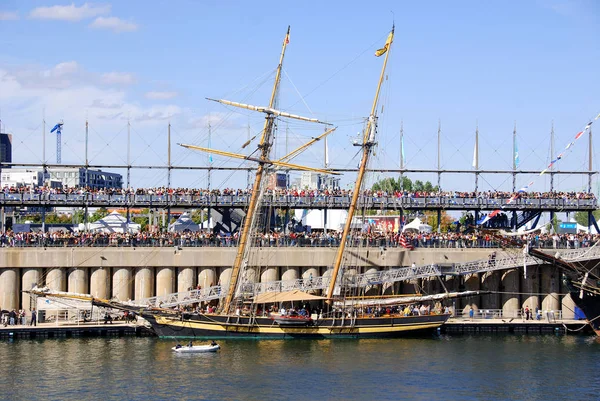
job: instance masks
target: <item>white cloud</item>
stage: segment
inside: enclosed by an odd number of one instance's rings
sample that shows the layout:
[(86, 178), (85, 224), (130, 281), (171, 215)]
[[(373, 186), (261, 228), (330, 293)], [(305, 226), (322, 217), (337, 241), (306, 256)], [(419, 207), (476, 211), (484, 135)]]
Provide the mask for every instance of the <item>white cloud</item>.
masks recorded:
[(73, 61), (65, 62), (58, 64), (50, 70), (47, 70), (45, 73), (49, 76), (61, 77), (76, 74), (79, 70), (79, 66), (77, 62)]
[(242, 127), (236, 120), (238, 120), (240, 115), (235, 115), (231, 116), (227, 113), (219, 112), (214, 112), (201, 116), (195, 116), (188, 119), (185, 123), (185, 128), (196, 129), (206, 129), (209, 123), (213, 126), (218, 126), (224, 129), (234, 129)]
[(138, 25), (132, 22), (123, 20), (117, 17), (98, 17), (88, 26), (95, 29), (106, 29), (111, 30), (116, 33), (137, 31)]
[(102, 83), (109, 85), (130, 85), (135, 83), (136, 79), (135, 75), (130, 73), (116, 72), (112, 72), (108, 73), (101, 74), (101, 79)]
[(4, 11), (0, 11), (0, 21), (17, 20), (19, 19), (18, 13), (16, 12)]
[(73, 2), (70, 5), (64, 6), (57, 5), (48, 7), (39, 7), (32, 10), (29, 15), (30, 18), (69, 21), (73, 22), (108, 14), (111, 10), (111, 5), (95, 5), (86, 3), (79, 7), (75, 6)]
[(174, 98), (179, 94), (176, 92), (154, 91), (150, 91), (145, 94), (146, 99), (159, 100), (165, 100)]

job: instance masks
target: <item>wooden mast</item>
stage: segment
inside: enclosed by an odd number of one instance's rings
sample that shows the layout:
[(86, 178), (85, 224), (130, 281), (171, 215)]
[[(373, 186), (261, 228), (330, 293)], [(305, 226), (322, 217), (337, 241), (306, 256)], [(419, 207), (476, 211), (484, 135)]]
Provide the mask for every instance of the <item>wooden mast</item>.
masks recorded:
[[(254, 182), (252, 189), (252, 193), (239, 241), (237, 252), (232, 269), (232, 273), (226, 299), (223, 308), (223, 313), (229, 313), (232, 301), (235, 295), (240, 272), (244, 259), (248, 245), (248, 238), (250, 230), (253, 225), (258, 205), (258, 200), (266, 161), (269, 160), (269, 155), (272, 144), (274, 120), (277, 116), (273, 114), (267, 114), (259, 145), (258, 146), (261, 151)], [(287, 45), (289, 43), (290, 27), (289, 25), (287, 33), (283, 41), (281, 53), (269, 104), (269, 108), (273, 109), (280, 84), (282, 65)]]
[(363, 136), (363, 153), (357, 177), (355, 183), (347, 218), (342, 235), (341, 242), (337, 252), (327, 293), (327, 300), (332, 299), (335, 286), (341, 265), (344, 253), (346, 241), (350, 232), (352, 221), (356, 208), (365, 172), (371, 153), (374, 143), (377, 122), (377, 118), (376, 114), (378, 101), (387, 63), (391, 45), (393, 41), (394, 26), (386, 42), (386, 47), (377, 52), (385, 51), (385, 57), (371, 111)]

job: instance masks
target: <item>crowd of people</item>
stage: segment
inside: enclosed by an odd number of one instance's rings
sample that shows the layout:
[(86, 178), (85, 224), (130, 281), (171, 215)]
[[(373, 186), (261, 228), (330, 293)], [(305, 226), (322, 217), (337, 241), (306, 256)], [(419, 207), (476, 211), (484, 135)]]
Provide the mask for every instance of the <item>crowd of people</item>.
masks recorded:
[[(10, 230), (0, 235), (0, 246), (5, 247), (237, 247), (239, 234), (227, 235), (216, 234), (211, 231), (185, 232), (149, 232), (145, 231), (136, 233), (93, 233), (60, 231), (15, 233)], [(470, 233), (451, 232), (445, 233), (417, 233), (413, 232), (395, 233), (355, 232), (347, 240), (347, 246), (360, 247), (374, 247), (395, 248), (399, 247), (414, 248), (494, 248), (506, 245), (485, 232), (475, 231)], [(255, 247), (338, 247), (342, 241), (341, 233), (334, 231), (329, 232), (295, 233), (270, 232), (256, 235), (252, 240)], [(600, 239), (600, 235), (588, 234), (530, 234), (518, 238), (524, 241), (528, 241), (531, 246), (542, 248), (575, 248), (589, 247)]]
[[(219, 189), (181, 188), (156, 187), (152, 188), (103, 188), (99, 189), (86, 187), (69, 187), (65, 186), (57, 188), (25, 186), (14, 187), (4, 186), (2, 193), (7, 194), (80, 195), (88, 194), (97, 195), (152, 195), (161, 196), (165, 195), (180, 196), (242, 196), (251, 194), (252, 189), (235, 189), (231, 188)], [(524, 192), (486, 191), (473, 192), (455, 191), (384, 191), (364, 190), (361, 195), (377, 197), (413, 198), (439, 197), (469, 199), (509, 199), (515, 196), (522, 199), (595, 199), (595, 194), (586, 192), (564, 191), (542, 192)], [(328, 196), (336, 197), (352, 195), (352, 190), (346, 189), (303, 189), (291, 188), (289, 189), (276, 189), (268, 190), (266, 194), (276, 196), (311, 197), (309, 198)]]

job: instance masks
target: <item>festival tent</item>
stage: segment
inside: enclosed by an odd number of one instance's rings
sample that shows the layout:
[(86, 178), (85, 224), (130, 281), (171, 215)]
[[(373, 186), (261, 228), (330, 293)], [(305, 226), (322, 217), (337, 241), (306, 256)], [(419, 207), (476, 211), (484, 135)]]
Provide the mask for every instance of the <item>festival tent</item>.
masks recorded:
[(432, 232), (432, 228), (430, 225), (423, 223), (418, 217), (408, 224), (404, 226), (402, 231), (426, 232), (428, 233)]
[(200, 230), (200, 226), (192, 221), (188, 212), (184, 212), (175, 222), (169, 225), (168, 232), (182, 232), (187, 231), (196, 232)]
[(125, 217), (124, 217), (119, 213), (115, 211), (101, 219), (89, 225), (90, 231), (102, 232), (107, 233), (124, 233), (128, 231), (131, 233), (139, 232), (141, 227), (140, 224), (129, 222), (128, 224)]
[(322, 210), (313, 209), (315, 210), (303, 210), (297, 209), (295, 212), (295, 217), (296, 221), (300, 221), (303, 226), (309, 226), (312, 230), (316, 229), (321, 230), (326, 228), (327, 230), (342, 231), (348, 215), (347, 210), (340, 210), (334, 209), (326, 211), (327, 215), (326, 217), (327, 221), (325, 226), (325, 212)]

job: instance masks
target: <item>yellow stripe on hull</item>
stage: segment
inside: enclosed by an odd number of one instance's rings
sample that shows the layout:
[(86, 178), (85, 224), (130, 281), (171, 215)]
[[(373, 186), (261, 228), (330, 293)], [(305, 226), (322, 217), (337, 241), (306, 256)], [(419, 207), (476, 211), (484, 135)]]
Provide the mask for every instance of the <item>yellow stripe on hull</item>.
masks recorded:
[(265, 326), (254, 326), (230, 324), (212, 323), (176, 320), (163, 317), (157, 315), (156, 320), (157, 324), (189, 329), (251, 334), (258, 335), (323, 335), (321, 336), (341, 335), (379, 334), (428, 329), (432, 329), (441, 326), (444, 322), (428, 322), (420, 324), (394, 325), (382, 325), (366, 327), (283, 327), (275, 325), (267, 327)]

